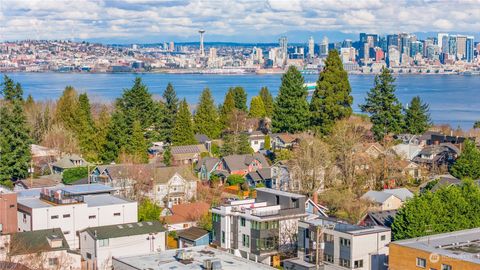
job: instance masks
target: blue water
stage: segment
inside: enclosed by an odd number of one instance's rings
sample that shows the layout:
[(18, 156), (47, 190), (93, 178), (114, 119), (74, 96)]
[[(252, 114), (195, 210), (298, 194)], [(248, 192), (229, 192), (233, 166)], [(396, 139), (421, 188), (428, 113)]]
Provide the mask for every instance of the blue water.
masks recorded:
[[(26, 95), (31, 94), (35, 99), (46, 100), (56, 99), (60, 96), (65, 86), (72, 85), (80, 92), (87, 92), (92, 100), (101, 102), (110, 101), (120, 96), (123, 90), (131, 86), (135, 76), (141, 76), (144, 82), (154, 96), (160, 96), (168, 82), (172, 82), (179, 97), (185, 97), (189, 103), (196, 103), (200, 92), (206, 87), (210, 88), (217, 103), (222, 102), (227, 88), (234, 86), (244, 86), (250, 98), (257, 94), (262, 86), (267, 86), (275, 96), (278, 91), (281, 75), (218, 75), (186, 74), (131, 74), (127, 73), (109, 74), (52, 73), (13, 73), (9, 75), (22, 84)], [(429, 104), (432, 118), (436, 124), (447, 123), (455, 127), (459, 126), (465, 129), (471, 128), (474, 121), (480, 120), (480, 76), (436, 75), (399, 75), (396, 81), (398, 98), (405, 104), (409, 102), (413, 96), (418, 95)], [(358, 104), (363, 103), (366, 93), (373, 85), (374, 75), (350, 75), (350, 79), (354, 101), (354, 111), (359, 112)], [(305, 75), (306, 82), (313, 82), (317, 80), (317, 75)]]

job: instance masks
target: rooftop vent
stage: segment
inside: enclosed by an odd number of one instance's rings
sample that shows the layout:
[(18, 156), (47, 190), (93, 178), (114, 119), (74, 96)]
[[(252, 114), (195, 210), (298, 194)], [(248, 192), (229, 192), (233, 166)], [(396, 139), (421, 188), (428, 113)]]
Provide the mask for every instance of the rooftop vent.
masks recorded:
[(123, 229), (123, 226), (122, 225), (118, 225), (116, 226), (120, 229)]

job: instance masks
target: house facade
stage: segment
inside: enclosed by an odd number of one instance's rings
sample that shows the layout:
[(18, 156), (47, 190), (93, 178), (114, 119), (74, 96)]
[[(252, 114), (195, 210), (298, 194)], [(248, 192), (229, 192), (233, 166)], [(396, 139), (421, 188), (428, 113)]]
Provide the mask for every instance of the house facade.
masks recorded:
[(258, 170), (264, 168), (268, 167), (269, 165), (267, 161), (263, 155), (259, 153), (254, 153), (256, 154), (234, 155), (224, 156), (221, 160), (216, 169), (218, 171), (224, 171), (230, 174), (235, 174), (243, 176), (250, 172)]
[(222, 248), (229, 250), (234, 254), (251, 260), (269, 265), (277, 265), (280, 253), (287, 254), (295, 250), (296, 244), (295, 240), (298, 228), (298, 221), (306, 217), (305, 208), (305, 204), (306, 200), (305, 196), (266, 188), (257, 188), (257, 195), (256, 199), (251, 199), (232, 201), (224, 205), (212, 208), (213, 224), (212, 242)]
[(90, 227), (84, 230), (79, 233), (80, 239), (80, 253), (82, 257), (88, 265), (87, 269), (94, 269), (103, 270), (112, 269), (112, 257), (140, 255), (164, 251), (166, 250), (166, 230), (163, 225), (158, 221), (149, 221), (147, 222), (138, 222), (96, 227)]
[(7, 234), (17, 232), (17, 194), (1, 186), (0, 187), (0, 234)]
[[(331, 265), (339, 268), (371, 270), (387, 270), (388, 245), (391, 240), (391, 232), (389, 228), (379, 227), (366, 227), (349, 224), (329, 218), (318, 217), (312, 220), (304, 220), (299, 222), (298, 243), (298, 257), (304, 261), (315, 264), (317, 260), (317, 253), (319, 257), (318, 260), (322, 265)], [(293, 267), (288, 269), (298, 269)]]
[(195, 198), (196, 197), (197, 183), (197, 179), (188, 167), (161, 167), (155, 169), (155, 172), (153, 185), (153, 189), (145, 193), (149, 197), (163, 207), (185, 203)]

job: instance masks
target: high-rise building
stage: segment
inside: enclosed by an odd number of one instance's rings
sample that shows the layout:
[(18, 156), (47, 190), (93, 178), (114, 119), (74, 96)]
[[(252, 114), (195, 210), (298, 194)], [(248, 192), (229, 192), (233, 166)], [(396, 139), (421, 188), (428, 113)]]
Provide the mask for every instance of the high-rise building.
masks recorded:
[(467, 36), (466, 43), (466, 53), (465, 58), (467, 62), (472, 62), (474, 58), (474, 37), (472, 36)]
[(441, 38), (438, 42), (440, 44), (438, 44), (440, 48), (442, 53), (449, 53), (449, 36), (448, 34), (444, 34), (441, 36), (438, 37)]
[(170, 41), (169, 46), (169, 51), (173, 52), (174, 50), (175, 52), (175, 48), (174, 41)]
[(466, 59), (466, 46), (467, 36), (463, 35), (457, 35), (457, 55), (456, 55), (458, 59), (462, 59), (462, 60)]
[(442, 50), (444, 43), (443, 44), (444, 37), (448, 37), (448, 34), (446, 33), (438, 33), (437, 38), (437, 44), (442, 51), (444, 50)]
[(342, 43), (342, 48), (348, 48), (352, 47), (352, 40), (350, 39), (345, 39)]
[(308, 54), (310, 58), (313, 58), (315, 54), (314, 51), (314, 47), (315, 43), (314, 42), (314, 38), (311, 36), (308, 41)]
[(453, 57), (453, 61), (454, 60), (456, 59), (457, 51), (457, 36), (453, 35), (450, 35), (448, 39), (448, 54)]
[(327, 56), (328, 54), (329, 44), (328, 46), (329, 42), (328, 37), (325, 36), (322, 40), (321, 44), (320, 45), (320, 55), (323, 56)]
[(216, 59), (217, 55), (217, 49), (213, 47), (212, 46), (209, 50), (209, 59), (213, 59), (212, 60)]
[(394, 35), (387, 35), (387, 48), (390, 48), (390, 46), (394, 46), (398, 48), (399, 44), (399, 38), (397, 34), (392, 34)]
[(418, 54), (424, 55), (423, 54), (423, 43), (419, 41), (414, 41), (410, 43), (410, 57), (414, 57)]
[(286, 36), (282, 36), (279, 40), (280, 54), (282, 65), (285, 66), (287, 61), (288, 55), (288, 40)]

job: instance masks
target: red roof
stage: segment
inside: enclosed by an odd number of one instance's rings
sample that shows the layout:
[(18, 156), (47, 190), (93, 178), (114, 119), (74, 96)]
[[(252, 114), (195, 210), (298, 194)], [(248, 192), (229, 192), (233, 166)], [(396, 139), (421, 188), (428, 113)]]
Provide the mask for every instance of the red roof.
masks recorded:
[(171, 216), (166, 216), (164, 219), (167, 224), (175, 224), (196, 221), (202, 216), (209, 212), (210, 206), (207, 202), (196, 202), (194, 203), (190, 203), (175, 205), (171, 208), (172, 212), (173, 212)]

